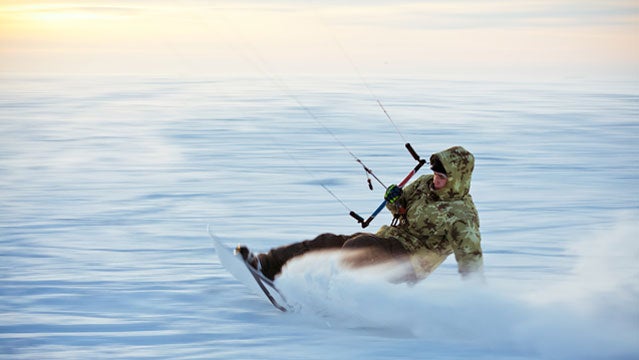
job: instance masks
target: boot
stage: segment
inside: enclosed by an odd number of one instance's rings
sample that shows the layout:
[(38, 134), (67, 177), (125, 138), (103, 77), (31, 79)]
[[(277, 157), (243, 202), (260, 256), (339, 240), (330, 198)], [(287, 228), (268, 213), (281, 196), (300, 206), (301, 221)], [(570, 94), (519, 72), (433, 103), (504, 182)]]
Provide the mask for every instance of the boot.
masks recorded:
[(260, 272), (262, 272), (262, 267), (259, 259), (257, 255), (253, 254), (253, 252), (249, 250), (247, 246), (238, 244), (235, 250), (235, 254), (240, 254), (246, 263), (250, 265), (252, 267)]

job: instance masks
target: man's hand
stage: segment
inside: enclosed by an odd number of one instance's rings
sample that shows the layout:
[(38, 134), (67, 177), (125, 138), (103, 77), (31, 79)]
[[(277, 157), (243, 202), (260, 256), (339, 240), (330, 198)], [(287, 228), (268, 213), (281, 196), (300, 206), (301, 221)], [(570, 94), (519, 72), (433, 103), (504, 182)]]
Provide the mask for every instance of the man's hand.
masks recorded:
[(388, 187), (385, 193), (384, 198), (385, 200), (391, 204), (393, 204), (401, 197), (402, 193), (402, 189), (396, 185), (394, 184)]

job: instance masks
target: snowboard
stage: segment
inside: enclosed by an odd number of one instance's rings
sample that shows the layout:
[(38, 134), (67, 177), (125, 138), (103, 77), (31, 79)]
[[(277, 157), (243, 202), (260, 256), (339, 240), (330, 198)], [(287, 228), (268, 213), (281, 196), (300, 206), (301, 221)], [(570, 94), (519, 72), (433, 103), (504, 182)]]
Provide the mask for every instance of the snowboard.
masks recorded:
[(291, 310), (291, 306), (287, 303), (285, 298), (272, 281), (264, 276), (262, 273), (251, 266), (243, 259), (241, 255), (232, 248), (222, 243), (220, 239), (214, 235), (209, 227), (207, 230), (212, 240), (218, 257), (223, 267), (235, 278), (257, 294), (266, 297), (274, 307), (281, 311), (285, 312)]

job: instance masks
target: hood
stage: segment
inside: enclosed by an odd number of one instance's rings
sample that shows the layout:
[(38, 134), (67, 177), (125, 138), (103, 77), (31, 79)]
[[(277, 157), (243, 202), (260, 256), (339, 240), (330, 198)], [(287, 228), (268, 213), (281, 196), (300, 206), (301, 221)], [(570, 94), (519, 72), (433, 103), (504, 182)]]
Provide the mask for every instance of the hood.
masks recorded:
[(431, 154), (430, 161), (431, 164), (439, 160), (444, 167), (448, 178), (448, 182), (444, 188), (436, 191), (442, 199), (451, 200), (460, 199), (469, 194), (470, 190), (472, 173), (474, 169), (474, 156), (467, 150), (460, 146), (455, 146), (432, 155)]

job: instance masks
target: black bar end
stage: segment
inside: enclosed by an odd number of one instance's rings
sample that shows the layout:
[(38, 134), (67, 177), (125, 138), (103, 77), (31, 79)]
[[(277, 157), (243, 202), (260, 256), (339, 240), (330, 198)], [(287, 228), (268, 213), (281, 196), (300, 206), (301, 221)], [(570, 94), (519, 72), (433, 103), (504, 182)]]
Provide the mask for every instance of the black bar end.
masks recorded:
[(419, 156), (413, 148), (410, 143), (406, 143), (405, 146), (414, 159), (419, 162), (420, 161), (420, 157)]
[(351, 217), (355, 218), (358, 222), (359, 223), (363, 224), (365, 221), (362, 217), (353, 211), (352, 211), (349, 213)]

